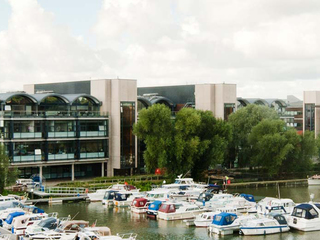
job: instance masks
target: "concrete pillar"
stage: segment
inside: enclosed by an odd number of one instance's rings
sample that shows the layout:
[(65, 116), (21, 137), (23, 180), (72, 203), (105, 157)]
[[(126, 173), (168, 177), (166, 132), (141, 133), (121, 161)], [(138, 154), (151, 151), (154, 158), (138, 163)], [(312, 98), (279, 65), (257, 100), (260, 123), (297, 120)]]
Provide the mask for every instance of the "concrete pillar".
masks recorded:
[(71, 170), (71, 180), (74, 181), (74, 164), (72, 164), (71, 167), (72, 167)]
[(101, 177), (104, 177), (105, 167), (105, 163), (103, 162), (101, 166)]
[(39, 172), (40, 184), (42, 184), (43, 180), (43, 167), (41, 166), (39, 166)]

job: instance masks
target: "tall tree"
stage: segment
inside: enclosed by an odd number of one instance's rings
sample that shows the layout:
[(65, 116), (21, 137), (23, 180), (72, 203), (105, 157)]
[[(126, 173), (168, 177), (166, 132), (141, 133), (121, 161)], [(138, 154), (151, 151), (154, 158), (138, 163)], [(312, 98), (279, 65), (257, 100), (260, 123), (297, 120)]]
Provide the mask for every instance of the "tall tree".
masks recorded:
[(163, 105), (155, 105), (148, 109), (140, 112), (138, 122), (134, 127), (134, 132), (140, 139), (145, 141), (146, 145), (146, 149), (144, 156), (146, 164), (150, 171), (157, 167), (165, 167), (168, 173), (171, 177), (191, 171), (192, 176), (196, 179), (201, 178), (201, 173), (209, 167), (222, 162), (226, 149), (231, 136), (231, 127), (224, 121), (215, 119), (211, 111), (202, 111), (189, 108), (184, 108), (177, 113), (175, 118), (172, 122), (168, 113), (163, 109), (167, 108)]
[(10, 184), (14, 183), (17, 178), (18, 174), (18, 170), (14, 168), (9, 168), (10, 164), (9, 158), (7, 154), (6, 153), (4, 146), (0, 144), (0, 193), (2, 194), (6, 186), (10, 185)]
[(233, 154), (228, 154), (231, 159), (227, 159), (227, 162), (232, 164), (237, 158), (239, 166), (250, 166), (250, 162), (252, 158), (252, 153), (250, 144), (248, 142), (248, 138), (251, 132), (252, 132), (252, 128), (262, 121), (264, 119), (280, 119), (276, 111), (266, 106), (251, 104), (241, 109), (230, 115), (228, 121), (232, 128), (233, 139), (230, 143), (228, 152)]
[(162, 167), (166, 166), (168, 162), (172, 161), (173, 135), (173, 122), (171, 118), (171, 110), (163, 104), (156, 104), (147, 109), (144, 109), (139, 112), (139, 121), (134, 126), (133, 133), (138, 136), (138, 138), (144, 141), (146, 145), (146, 149), (143, 155), (148, 172), (153, 172), (158, 167)]

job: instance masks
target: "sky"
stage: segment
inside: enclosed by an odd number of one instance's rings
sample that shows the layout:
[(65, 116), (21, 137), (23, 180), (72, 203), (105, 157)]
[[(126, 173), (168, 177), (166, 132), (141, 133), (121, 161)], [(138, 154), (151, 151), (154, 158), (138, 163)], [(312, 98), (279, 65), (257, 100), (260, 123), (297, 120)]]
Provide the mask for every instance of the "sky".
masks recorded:
[(199, 1), (189, 0), (33, 0), (0, 0), (0, 92), (23, 90), (23, 84), (75, 81), (93, 79), (109, 79), (113, 78), (136, 79), (139, 87), (210, 83), (230, 83), (237, 84), (237, 96), (247, 98), (285, 98), (289, 95), (295, 95), (301, 99), (305, 90), (320, 90), (320, 0), (203, 0)]

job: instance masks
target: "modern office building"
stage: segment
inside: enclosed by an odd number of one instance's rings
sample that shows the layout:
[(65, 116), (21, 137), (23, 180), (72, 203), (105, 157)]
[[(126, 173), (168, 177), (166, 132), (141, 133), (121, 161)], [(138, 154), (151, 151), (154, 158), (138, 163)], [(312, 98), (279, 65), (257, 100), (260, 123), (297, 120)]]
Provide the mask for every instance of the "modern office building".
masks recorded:
[(29, 177), (36, 173), (47, 179), (71, 178), (72, 179), (85, 177), (123, 175), (132, 173), (139, 168), (143, 161), (138, 161), (138, 143), (136, 137), (132, 134), (133, 124), (137, 121), (138, 111), (142, 108), (158, 103), (165, 104), (174, 111), (178, 111), (184, 107), (194, 107), (198, 109), (209, 110), (218, 118), (227, 119), (229, 115), (236, 110), (236, 84), (207, 84), (141, 88), (137, 88), (137, 80), (117, 79), (103, 79), (73, 82), (38, 84), (29, 84), (24, 86), (23, 92), (4, 93), (0, 95), (0, 119), (1, 141), (4, 145), (12, 166), (19, 168), (21, 177)]

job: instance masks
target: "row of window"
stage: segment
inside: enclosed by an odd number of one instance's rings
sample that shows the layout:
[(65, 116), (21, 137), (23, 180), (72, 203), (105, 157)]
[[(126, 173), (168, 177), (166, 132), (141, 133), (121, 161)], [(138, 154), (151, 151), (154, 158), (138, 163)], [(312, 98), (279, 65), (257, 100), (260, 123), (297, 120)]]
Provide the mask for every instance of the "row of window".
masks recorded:
[(10, 158), (12, 163), (42, 161), (65, 160), (69, 160), (95, 158), (108, 158), (108, 140), (92, 140), (90, 141), (67, 141), (45, 142), (28, 142), (10, 143), (6, 143), (6, 147), (7, 153)]
[(89, 121), (75, 120), (65, 120), (61, 121), (57, 120), (48, 121), (30, 120), (24, 120), (22, 121), (4, 121), (4, 126), (3, 130), (2, 137), (6, 139), (36, 138), (53, 138), (76, 137), (85, 137), (108, 136), (108, 120), (93, 120)]

